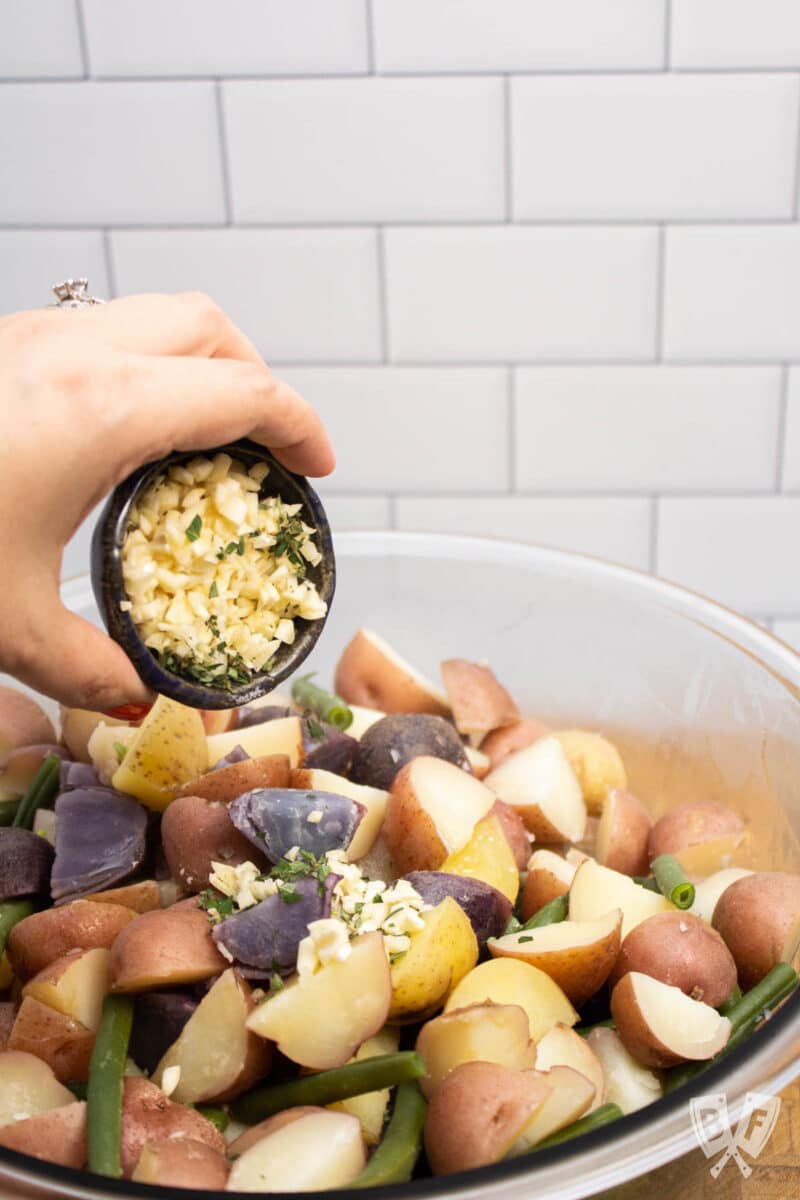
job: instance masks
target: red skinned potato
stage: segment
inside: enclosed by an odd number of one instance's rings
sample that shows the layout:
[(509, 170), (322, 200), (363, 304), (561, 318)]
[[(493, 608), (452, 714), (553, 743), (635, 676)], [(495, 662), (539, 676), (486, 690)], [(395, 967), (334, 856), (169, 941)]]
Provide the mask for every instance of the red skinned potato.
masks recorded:
[(259, 788), (285, 788), (289, 786), (290, 763), (287, 755), (275, 754), (252, 758), (210, 771), (189, 782), (179, 789), (178, 796), (200, 796), (209, 801), (219, 801), (227, 804), (246, 792)]
[(735, 962), (722, 937), (699, 918), (686, 912), (661, 912), (645, 919), (626, 936), (608, 981), (612, 988), (627, 972), (634, 971), (648, 975), (680, 990), (693, 999), (702, 1001), (717, 1009), (730, 995), (736, 983), (737, 975)]
[(612, 788), (606, 796), (597, 830), (595, 856), (600, 864), (630, 876), (648, 875), (650, 861), (648, 845), (652, 822), (649, 814), (640, 801), (631, 793), (618, 788)]
[(56, 743), (56, 733), (52, 722), (40, 705), (28, 695), (15, 688), (0, 685), (0, 759), (5, 759), (12, 751), (18, 747)]
[(121, 1161), (123, 1178), (131, 1178), (146, 1143), (166, 1139), (189, 1138), (202, 1142), (220, 1154), (225, 1155), (226, 1144), (222, 1135), (212, 1123), (195, 1110), (170, 1101), (160, 1088), (143, 1077), (126, 1077), (123, 1086), (121, 1145)]
[(210, 801), (200, 796), (186, 795), (175, 800), (164, 812), (161, 827), (162, 844), (172, 878), (187, 892), (196, 893), (208, 887), (213, 860), (234, 867), (251, 860), (268, 872), (269, 866), (266, 859), (234, 826), (229, 815), (227, 805), (218, 800)]
[(7, 1048), (33, 1054), (49, 1065), (58, 1080), (62, 1083), (73, 1081), (84, 1082), (88, 1080), (89, 1064), (96, 1034), (69, 1015), (55, 1010), (32, 996), (24, 996), (8, 1038)]
[(650, 861), (663, 854), (671, 854), (679, 859), (687, 873), (705, 875), (730, 864), (729, 857), (742, 842), (745, 832), (742, 820), (732, 809), (715, 801), (690, 801), (669, 810), (654, 825), (649, 836), (648, 851)]
[(160, 884), (154, 880), (142, 880), (135, 883), (91, 894), (83, 898), (96, 902), (120, 905), (136, 913), (151, 911), (162, 907)]
[(496, 1162), (504, 1157), (550, 1094), (551, 1089), (540, 1073), (533, 1071), (516, 1071), (494, 1062), (463, 1062), (446, 1076), (431, 1099), (425, 1120), (424, 1141), (430, 1167), (435, 1175), (455, 1173)]
[(49, 1162), (80, 1170), (86, 1165), (87, 1153), (87, 1107), (85, 1102), (78, 1101), (0, 1127), (0, 1146)]
[(349, 703), (369, 708), (381, 710), (385, 713), (423, 713), (446, 716), (451, 712), (446, 696), (432, 683), (407, 662), (382, 638), (372, 630), (362, 628), (357, 632), (340, 657), (334, 676), (334, 691)]
[(721, 895), (714, 910), (712, 924), (725, 941), (736, 963), (740, 985), (744, 991), (755, 985), (779, 962), (795, 963), (800, 945), (800, 876), (778, 872), (759, 872), (740, 879), (729, 886)]
[(615, 987), (611, 996), (611, 1013), (622, 1042), (631, 1055), (641, 1064), (655, 1068), (666, 1068), (684, 1061), (700, 1061), (710, 1059), (725, 1046), (730, 1035), (731, 1023), (708, 1004), (691, 999), (678, 989), (644, 974), (632, 971), (625, 975)]
[(12, 1001), (0, 1001), (0, 1051), (7, 1049), (7, 1042), (16, 1019), (17, 1011), (17, 1005)]
[(387, 846), (399, 872), (435, 870), (451, 855), (467, 844), (477, 823), (485, 817), (494, 806), (496, 798), (484, 784), (460, 768), (439, 758), (423, 756), (412, 760), (398, 773), (391, 786), (384, 819), (384, 833)]
[(119, 934), (112, 948), (110, 964), (110, 988), (113, 993), (135, 993), (207, 980), (221, 973), (228, 965), (212, 940), (210, 924), (206, 912), (184, 902), (167, 909), (142, 914)]
[(461, 659), (450, 659), (442, 662), (440, 669), (456, 727), (461, 734), (483, 738), (489, 731), (518, 722), (520, 715), (518, 707), (506, 688), (502, 686), (488, 666)]
[(10, 752), (0, 767), (0, 792), (22, 797), (46, 758), (53, 754), (59, 758), (65, 757), (67, 751), (62, 747), (51, 743), (18, 747)]
[(166, 1137), (145, 1144), (131, 1177), (135, 1182), (152, 1184), (161, 1187), (180, 1187), (195, 1190), (224, 1190), (230, 1169), (230, 1164), (224, 1154), (201, 1141), (186, 1137), (174, 1138)]
[(479, 749), (489, 757), (492, 770), (512, 754), (531, 745), (540, 738), (547, 736), (552, 732), (549, 726), (535, 718), (523, 718), (511, 724), (491, 731), (481, 742)]
[(81, 899), (62, 906), (31, 914), (15, 925), (9, 936), (7, 952), (15, 973), (20, 980), (26, 981), (54, 961), (74, 949), (110, 948), (122, 930), (137, 918), (137, 913), (119, 904), (100, 903)]
[(550, 849), (534, 850), (527, 864), (527, 874), (520, 901), (520, 909), (522, 920), (527, 921), (546, 904), (568, 892), (577, 867)]
[(516, 810), (498, 798), (491, 812), (498, 820), (514, 856), (517, 869), (521, 871), (525, 870), (530, 856), (531, 848), (531, 839), (526, 829), (524, 822)]

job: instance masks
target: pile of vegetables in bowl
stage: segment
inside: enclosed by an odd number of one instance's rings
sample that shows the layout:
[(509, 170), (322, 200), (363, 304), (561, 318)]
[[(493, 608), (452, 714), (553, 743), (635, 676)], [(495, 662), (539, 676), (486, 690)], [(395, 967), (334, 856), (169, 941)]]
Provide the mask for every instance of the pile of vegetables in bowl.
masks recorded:
[(644, 803), (628, 791), (625, 765), (614, 744), (596, 730), (553, 730), (520, 709), (487, 665), (455, 659), (441, 663), (443, 690), (426, 679), (374, 632), (361, 629), (344, 650), (329, 694), (308, 677), (247, 707), (203, 713), (162, 696), (137, 725), (79, 710), (62, 710), (59, 732), (33, 699), (8, 688), (0, 696), (0, 1147), (70, 1167), (162, 1186), (257, 1192), (360, 1187), (464, 1171), (537, 1150), (618, 1120), (680, 1086), (749, 1036), (796, 987), (794, 961), (800, 941), (800, 876), (732, 866), (753, 834), (729, 807), (693, 797), (653, 822)]

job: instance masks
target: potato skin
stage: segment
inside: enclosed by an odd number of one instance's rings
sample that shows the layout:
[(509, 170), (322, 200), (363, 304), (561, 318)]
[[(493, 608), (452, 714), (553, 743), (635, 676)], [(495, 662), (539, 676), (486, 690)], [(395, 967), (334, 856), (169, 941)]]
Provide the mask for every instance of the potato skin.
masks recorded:
[(634, 971), (649, 975), (666, 984), (677, 987), (693, 999), (702, 1001), (712, 1007), (718, 1007), (728, 998), (736, 983), (737, 974), (735, 962), (722, 937), (699, 918), (685, 912), (662, 912), (647, 918), (632, 930), (624, 940), (609, 980), (609, 986), (613, 988), (628, 972)]
[(531, 841), (522, 818), (516, 810), (510, 805), (498, 798), (490, 813), (497, 817), (514, 856), (517, 869), (521, 871), (525, 871), (531, 852)]
[(81, 1170), (86, 1165), (87, 1153), (87, 1107), (85, 1101), (77, 1101), (10, 1124), (0, 1127), (0, 1145), (38, 1159)]
[(559, 879), (552, 871), (538, 867), (528, 871), (521, 895), (520, 902), (520, 912), (523, 922), (528, 920), (541, 908), (552, 900), (568, 893), (570, 885)]
[(382, 718), (371, 726), (362, 736), (350, 770), (350, 777), (354, 782), (388, 790), (403, 767), (413, 759), (422, 756), (441, 758), (467, 770), (469, 766), (460, 737), (450, 723), (440, 716), (410, 713), (395, 713)]
[(72, 1080), (82, 1082), (88, 1081), (89, 1064), (95, 1038), (95, 1034), (73, 1018), (53, 1009), (31, 996), (25, 996), (22, 1002), (7, 1043), (7, 1048), (34, 1054), (48, 1064), (60, 1082), (65, 1083)]
[(54, 743), (56, 739), (55, 729), (52, 722), (38, 703), (29, 696), (16, 688), (0, 685), (0, 758), (4, 758), (16, 747)]
[(390, 713), (423, 713), (446, 716), (449, 712), (445, 697), (440, 695), (407, 664), (370, 631), (362, 628), (357, 631), (340, 656), (334, 675), (334, 691), (349, 703)]
[(488, 666), (462, 659), (449, 659), (440, 664), (442, 678), (452, 710), (454, 722), (460, 733), (482, 735), (489, 731), (512, 724), (520, 719), (519, 709), (507, 689), (501, 684)]
[(12, 1001), (0, 1001), (0, 1051), (8, 1048), (7, 1043), (17, 1015), (17, 1005)]
[(111, 949), (110, 970), (110, 991), (117, 993), (134, 993), (206, 980), (222, 972), (228, 964), (218, 951), (211, 937), (211, 929), (206, 913), (190, 904), (185, 902), (167, 909), (141, 914), (120, 933)]
[(278, 754), (261, 756), (225, 766), (202, 775), (184, 785), (178, 791), (179, 796), (200, 796), (209, 801), (218, 801), (226, 804), (248, 791), (258, 788), (285, 788), (289, 786), (290, 766), (288, 756)]
[(195, 1139), (224, 1155), (226, 1145), (223, 1136), (212, 1123), (195, 1110), (171, 1102), (157, 1085), (142, 1077), (126, 1077), (123, 1088), (121, 1146), (121, 1158), (123, 1177), (130, 1178), (146, 1143), (160, 1139), (183, 1137)]
[(412, 763), (408, 763), (399, 773), (392, 784), (384, 818), (384, 833), (386, 844), (399, 873), (403, 874), (413, 871), (436, 870), (445, 861), (448, 852), (430, 815), (416, 803), (411, 779)]
[[(650, 859), (648, 848), (652, 820), (644, 805), (631, 793), (619, 788), (613, 788), (605, 800), (597, 845), (597, 857), (600, 864), (629, 876), (648, 875)], [(607, 835), (607, 844), (601, 849), (603, 835)], [(606, 812), (607, 805), (613, 805), (612, 812)]]
[(733, 883), (723, 892), (714, 909), (712, 924), (725, 941), (735, 961), (741, 987), (745, 991), (761, 980), (792, 948), (787, 944), (800, 934), (800, 876), (780, 872), (760, 872), (745, 877)]
[(218, 800), (211, 801), (197, 795), (186, 795), (173, 801), (164, 813), (161, 825), (162, 844), (172, 878), (187, 892), (196, 893), (208, 887), (213, 860), (235, 867), (250, 860), (268, 870), (267, 860), (233, 825), (226, 805)]
[(492, 771), (512, 754), (529, 746), (542, 737), (548, 736), (552, 731), (549, 726), (535, 718), (524, 718), (513, 723), (491, 731), (481, 742), (479, 749), (489, 757)]
[(169, 1137), (145, 1143), (131, 1177), (133, 1181), (165, 1187), (180, 1187), (195, 1190), (224, 1190), (230, 1169), (230, 1164), (224, 1155), (204, 1142), (188, 1137)]
[(111, 948), (120, 932), (137, 918), (138, 914), (117, 903), (109, 904), (80, 899), (60, 907), (48, 909), (30, 915), (15, 925), (9, 936), (7, 952), (16, 976), (24, 982), (54, 961), (74, 949)]
[(715, 801), (690, 801), (669, 810), (655, 823), (650, 833), (648, 848), (650, 861), (662, 854), (676, 854), (683, 849), (729, 835), (744, 833), (744, 826), (739, 816), (727, 806)]
[(455, 1068), (446, 1076), (430, 1101), (424, 1127), (425, 1148), (431, 1169), (437, 1175), (453, 1173), (492, 1163), (502, 1158), (551, 1091), (542, 1076), (532, 1071), (516, 1071), (498, 1064), (477, 1061), (464, 1063)]

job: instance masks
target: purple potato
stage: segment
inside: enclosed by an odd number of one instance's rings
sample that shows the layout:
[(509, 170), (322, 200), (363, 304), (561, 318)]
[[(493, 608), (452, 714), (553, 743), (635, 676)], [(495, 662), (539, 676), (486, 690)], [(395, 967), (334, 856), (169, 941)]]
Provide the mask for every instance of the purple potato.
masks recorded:
[[(228, 813), (235, 827), (273, 863), (284, 857), (291, 848), (296, 847), (319, 858), (329, 850), (344, 849), (350, 845), (365, 810), (361, 804), (347, 797), (324, 791), (273, 788), (254, 790), (244, 793), (229, 804)], [(310, 821), (318, 812), (320, 817)]]
[(233, 764), (249, 760), (251, 756), (241, 747), (243, 746), (236, 744), (227, 755), (217, 761), (211, 769), (212, 772)]
[(98, 775), (93, 765), (86, 763), (63, 760), (60, 765), (60, 793), (77, 789), (90, 788), (98, 788), (102, 786)]
[(512, 905), (505, 895), (487, 883), (470, 877), (464, 877), (438, 871), (415, 871), (404, 876), (429, 905), (436, 906), (448, 897), (454, 899), (464, 911), (471, 923), (480, 947), (490, 938), (501, 936), (512, 914)]
[(336, 774), (345, 775), (350, 767), (359, 745), (358, 741), (347, 734), (326, 723), (307, 717), (301, 722), (304, 758), (303, 762), (304, 768), (325, 770)]
[(50, 884), (50, 875), (53, 862), (53, 848), (45, 838), (21, 828), (7, 827), (0, 829), (0, 901), (31, 895), (47, 894)]
[(134, 1003), (134, 1015), (129, 1047), (129, 1053), (139, 1068), (152, 1074), (166, 1051), (175, 1042), (198, 1006), (200, 1000), (190, 992), (176, 991), (172, 992), (155, 992), (136, 996)]
[(122, 884), (141, 867), (146, 855), (147, 831), (147, 812), (138, 802), (110, 788), (80, 788), (60, 794), (56, 802), (56, 837), (55, 856), (50, 883), (52, 899), (58, 904)]
[(350, 771), (350, 778), (355, 782), (385, 790), (389, 789), (396, 775), (412, 759), (425, 755), (441, 758), (469, 771), (469, 766), (461, 739), (453, 726), (443, 717), (424, 714), (398, 714), (383, 717), (368, 728), (361, 738)]
[(240, 709), (236, 728), (242, 729), (289, 716), (301, 715), (301, 710), (292, 707), (279, 705), (258, 706), (245, 706)]
[[(230, 953), (236, 962), (261, 972), (280, 972), (293, 969), (296, 963), (298, 947), (301, 940), (307, 936), (309, 923), (330, 915), (332, 889), (340, 877), (330, 873), (323, 884), (315, 877), (307, 877), (285, 886), (285, 894), (278, 893), (243, 911), (227, 918), (213, 929), (212, 938)], [(287, 902), (286, 895), (301, 897)]]

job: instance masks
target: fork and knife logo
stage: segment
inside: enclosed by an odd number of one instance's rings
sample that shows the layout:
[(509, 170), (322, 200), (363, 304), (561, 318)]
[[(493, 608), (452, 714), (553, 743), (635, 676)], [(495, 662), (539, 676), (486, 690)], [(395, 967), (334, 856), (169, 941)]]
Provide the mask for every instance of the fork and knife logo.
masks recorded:
[(722, 1093), (711, 1094), (691, 1099), (690, 1112), (695, 1134), (705, 1157), (709, 1159), (720, 1156), (710, 1169), (711, 1176), (716, 1180), (731, 1158), (735, 1161), (744, 1178), (748, 1178), (753, 1170), (745, 1158), (745, 1154), (754, 1159), (761, 1153), (775, 1127), (781, 1107), (780, 1097), (749, 1091), (745, 1097), (742, 1112), (734, 1129), (729, 1116), (726, 1094)]

